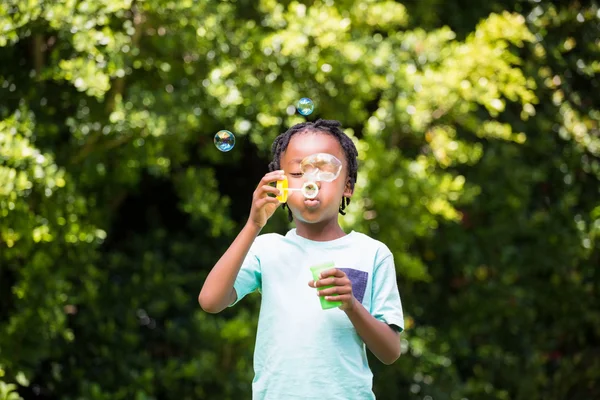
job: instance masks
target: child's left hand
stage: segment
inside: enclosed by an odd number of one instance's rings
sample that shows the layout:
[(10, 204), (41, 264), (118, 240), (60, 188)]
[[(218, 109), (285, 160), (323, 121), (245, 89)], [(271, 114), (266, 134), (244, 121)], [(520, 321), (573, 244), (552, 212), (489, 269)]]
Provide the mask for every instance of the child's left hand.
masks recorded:
[(345, 311), (349, 311), (353, 309), (355, 305), (355, 298), (353, 294), (351, 281), (344, 272), (336, 268), (332, 268), (321, 272), (317, 281), (311, 280), (308, 285), (313, 288), (319, 288), (325, 286), (333, 285), (333, 287), (317, 291), (319, 296), (324, 296), (327, 301), (339, 301), (343, 303), (339, 308)]

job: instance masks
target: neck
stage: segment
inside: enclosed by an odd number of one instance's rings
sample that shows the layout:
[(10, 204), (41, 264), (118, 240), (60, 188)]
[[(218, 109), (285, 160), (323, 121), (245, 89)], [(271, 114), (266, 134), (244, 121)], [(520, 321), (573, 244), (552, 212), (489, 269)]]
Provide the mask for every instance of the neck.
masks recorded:
[(313, 241), (331, 241), (345, 236), (346, 234), (340, 226), (336, 218), (332, 220), (311, 224), (296, 220), (295, 222), (296, 226), (296, 233), (300, 236)]

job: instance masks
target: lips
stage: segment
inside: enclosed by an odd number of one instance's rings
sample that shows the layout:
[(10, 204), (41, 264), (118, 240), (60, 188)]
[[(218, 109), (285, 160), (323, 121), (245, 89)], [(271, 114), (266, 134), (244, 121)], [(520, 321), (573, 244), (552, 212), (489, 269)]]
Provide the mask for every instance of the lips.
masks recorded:
[(307, 208), (315, 208), (319, 206), (320, 202), (319, 200), (315, 199), (306, 199), (305, 198), (304, 203)]

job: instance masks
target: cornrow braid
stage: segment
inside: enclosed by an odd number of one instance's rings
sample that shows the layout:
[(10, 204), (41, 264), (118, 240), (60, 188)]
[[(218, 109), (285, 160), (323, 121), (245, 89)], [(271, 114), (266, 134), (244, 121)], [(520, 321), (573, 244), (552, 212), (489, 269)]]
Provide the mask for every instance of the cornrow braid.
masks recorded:
[[(330, 135), (337, 139), (341, 146), (345, 155), (348, 167), (351, 190), (353, 191), (357, 180), (358, 164), (358, 152), (352, 140), (340, 129), (341, 123), (335, 120), (325, 120), (319, 119), (314, 122), (306, 122), (295, 125), (290, 128), (284, 133), (277, 136), (272, 145), (272, 150), (273, 159), (269, 164), (269, 170), (273, 171), (281, 169), (280, 162), (282, 154), (287, 148), (291, 139), (295, 134), (313, 132), (322, 132)], [(345, 215), (345, 209), (350, 203), (351, 198), (343, 197), (339, 209), (340, 215)], [(288, 221), (293, 222), (292, 213), (287, 204), (282, 204), (283, 208), (288, 208)]]

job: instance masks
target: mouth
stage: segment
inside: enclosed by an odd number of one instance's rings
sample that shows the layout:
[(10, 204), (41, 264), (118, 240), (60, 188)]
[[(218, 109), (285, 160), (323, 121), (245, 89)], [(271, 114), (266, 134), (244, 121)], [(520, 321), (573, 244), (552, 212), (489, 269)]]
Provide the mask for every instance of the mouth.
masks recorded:
[(320, 201), (316, 199), (306, 199), (305, 198), (304, 203), (307, 208), (317, 208), (320, 203)]

